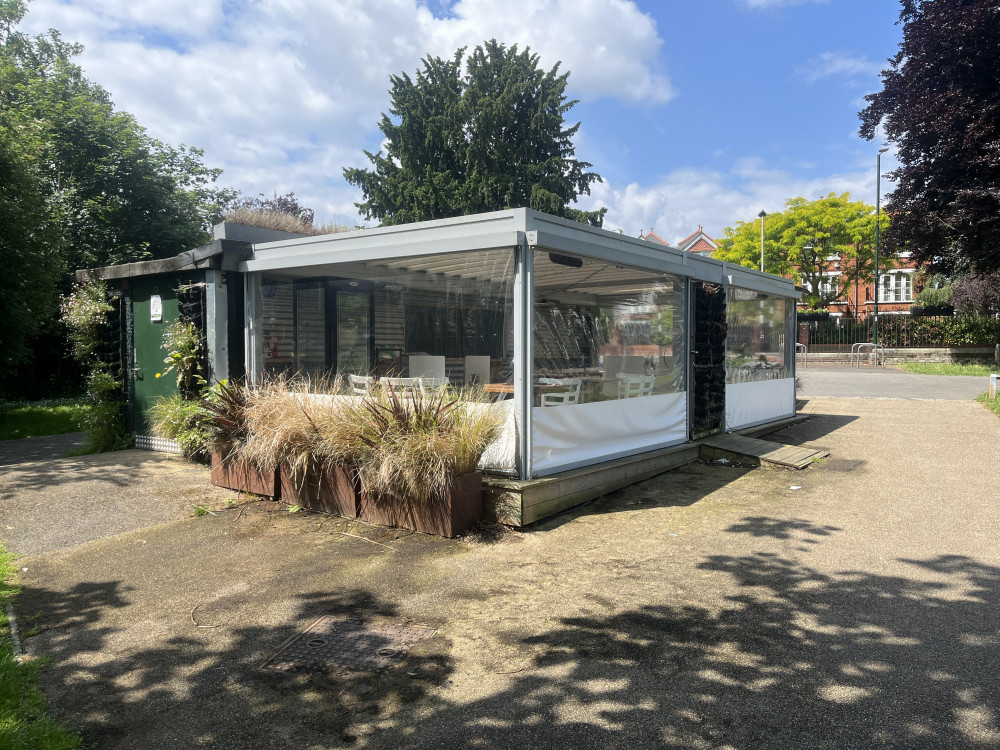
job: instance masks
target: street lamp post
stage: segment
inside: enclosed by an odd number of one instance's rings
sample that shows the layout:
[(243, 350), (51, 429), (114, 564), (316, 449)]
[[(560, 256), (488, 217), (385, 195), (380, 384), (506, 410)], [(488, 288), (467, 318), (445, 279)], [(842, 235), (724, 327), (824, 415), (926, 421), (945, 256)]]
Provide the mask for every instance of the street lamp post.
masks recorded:
[(765, 269), (764, 251), (765, 233), (764, 225), (766, 214), (767, 213), (762, 209), (758, 215), (761, 220), (761, 254), (760, 269), (763, 273)]
[(879, 284), (880, 280), (879, 275), (880, 260), (879, 255), (880, 227), (880, 186), (881, 170), (880, 165), (881, 155), (889, 150), (888, 147), (882, 147), (877, 154), (876, 201), (875, 255), (873, 280), (874, 282), (874, 305), (873, 332), (872, 343), (878, 345), (878, 340)]

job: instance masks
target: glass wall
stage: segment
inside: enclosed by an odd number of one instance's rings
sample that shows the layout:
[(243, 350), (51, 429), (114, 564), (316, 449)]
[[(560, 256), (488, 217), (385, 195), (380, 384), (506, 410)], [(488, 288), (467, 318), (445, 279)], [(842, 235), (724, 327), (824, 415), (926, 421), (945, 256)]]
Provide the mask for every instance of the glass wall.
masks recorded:
[(781, 297), (731, 286), (728, 290), (726, 356), (726, 425), (728, 429), (738, 429), (793, 415), (795, 411), (794, 364), (794, 299)]
[(534, 365), (536, 405), (548, 405), (550, 392), (558, 391), (545, 381), (568, 379), (579, 385), (579, 397), (565, 403), (580, 404), (684, 391), (683, 309), (684, 283), (679, 277), (587, 259), (535, 251)]
[(257, 371), (261, 374), (358, 375), (377, 377), (436, 377), (452, 385), (505, 383), (512, 374), (513, 346), (513, 251), (491, 251), (389, 260), (376, 263), (337, 264), (263, 274), (257, 279), (256, 306), (258, 325), (256, 332)]
[(726, 371), (728, 383), (738, 383), (780, 379), (791, 377), (790, 360), (794, 356), (791, 350), (794, 339), (790, 334), (794, 300), (736, 287), (729, 287), (727, 309)]
[(536, 476), (684, 441), (686, 434), (685, 282), (680, 277), (586, 258), (535, 250), (534, 255), (532, 470)]

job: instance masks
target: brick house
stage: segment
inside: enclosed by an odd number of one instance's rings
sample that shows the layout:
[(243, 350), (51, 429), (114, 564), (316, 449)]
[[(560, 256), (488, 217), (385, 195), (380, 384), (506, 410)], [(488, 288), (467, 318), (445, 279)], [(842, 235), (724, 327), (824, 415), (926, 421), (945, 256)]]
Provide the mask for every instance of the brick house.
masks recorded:
[[(878, 300), (880, 314), (908, 314), (916, 291), (914, 280), (919, 270), (909, 257), (909, 252), (898, 256), (880, 259), (879, 295)], [(842, 268), (840, 255), (827, 258), (824, 274), (825, 280), (821, 282), (821, 289), (826, 292), (830, 291), (834, 283), (847, 287), (844, 299), (827, 304), (831, 315), (839, 317), (864, 318), (874, 310), (875, 296), (872, 282), (861, 279), (850, 281), (845, 273), (848, 269)], [(805, 305), (800, 301), (800, 307)]]
[[(916, 291), (914, 280), (919, 270), (909, 258), (909, 253), (904, 253), (897, 257), (882, 258), (879, 288), (879, 314), (908, 314)], [(845, 274), (846, 268), (842, 268), (840, 255), (835, 255), (827, 259), (823, 274), (827, 281), (820, 282), (823, 290), (828, 292), (834, 283), (847, 287), (844, 299), (827, 305), (831, 315), (836, 317), (865, 318), (873, 311), (875, 302), (873, 283), (860, 280), (849, 281), (849, 274)], [(700, 224), (697, 230), (677, 244), (678, 249), (710, 256), (718, 247), (716, 241), (705, 232)], [(671, 244), (656, 235), (652, 227), (648, 233), (640, 233), (640, 239), (669, 246)], [(800, 310), (807, 305), (801, 299), (798, 304)]]

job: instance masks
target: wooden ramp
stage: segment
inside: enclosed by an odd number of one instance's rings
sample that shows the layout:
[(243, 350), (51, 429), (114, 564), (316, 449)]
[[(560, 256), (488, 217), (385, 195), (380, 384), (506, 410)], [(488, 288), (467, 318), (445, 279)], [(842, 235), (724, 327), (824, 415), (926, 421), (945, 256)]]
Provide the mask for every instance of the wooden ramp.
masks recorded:
[(829, 456), (829, 452), (808, 448), (802, 448), (734, 434), (720, 434), (701, 440), (703, 453), (708, 452), (712, 458), (723, 457), (718, 454), (728, 454), (738, 457), (751, 457), (761, 462), (766, 462), (798, 469), (802, 469), (810, 465), (814, 460)]

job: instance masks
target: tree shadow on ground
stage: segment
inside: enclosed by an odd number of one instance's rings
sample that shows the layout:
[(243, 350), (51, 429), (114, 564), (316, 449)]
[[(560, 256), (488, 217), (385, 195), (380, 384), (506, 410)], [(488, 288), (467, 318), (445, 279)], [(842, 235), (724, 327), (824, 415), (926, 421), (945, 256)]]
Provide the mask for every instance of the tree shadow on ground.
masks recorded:
[(606, 617), (568, 617), (548, 632), (519, 636), (521, 645), (533, 654), (529, 668), (491, 696), (467, 704), (444, 706), (423, 721), (412, 739), (400, 735), (406, 719), (399, 719), (375, 738), (372, 747), (565, 747), (796, 748), (985, 748), (1000, 745), (997, 716), (1000, 705), (998, 616), (1000, 612), (1000, 569), (966, 557), (950, 556), (898, 561), (899, 574), (885, 575), (848, 571), (831, 575), (781, 555), (760, 553), (741, 556), (717, 555), (705, 560), (700, 569), (728, 575), (738, 588), (717, 608), (662, 603), (621, 611)]
[(171, 454), (130, 449), (83, 456), (26, 461), (4, 467), (4, 480), (2, 485), (3, 491), (10, 492), (77, 483), (83, 480), (98, 480), (114, 487), (128, 487), (134, 485), (137, 473), (154, 476), (164, 464), (176, 462), (179, 457)]
[[(454, 675), (445, 623), (442, 632), (398, 667), (378, 673), (264, 674), (253, 670), (303, 624), (320, 615), (341, 615), (376, 622), (399, 617), (398, 608), (365, 590), (317, 591), (295, 597), (280, 624), (201, 629), (186, 609), (177, 615), (186, 625), (148, 647), (137, 631), (162, 627), (153, 615), (116, 616), (130, 606), (130, 590), (119, 580), (81, 584), (67, 592), (25, 587), (20, 610), (41, 613), (36, 647), (53, 658), (42, 680), (55, 715), (81, 730), (88, 745), (103, 748), (323, 748), (353, 745), (366, 748), (665, 747), (720, 750), (770, 748), (991, 748), (1000, 745), (997, 714), (1000, 709), (1000, 568), (961, 555), (895, 560), (881, 573), (823, 570), (785, 552), (709, 555), (696, 566), (724, 595), (700, 594), (685, 604), (651, 579), (645, 605), (623, 607), (606, 615), (567, 615), (541, 631), (527, 632), (480, 614), (482, 632), (520, 653), (524, 667), (513, 672), (473, 673), (467, 664), (463, 678), (484, 697), (449, 695), (437, 688)], [(804, 521), (753, 516), (730, 526), (732, 534), (796, 541), (828, 539), (837, 529)], [(198, 610), (198, 623), (211, 623), (229, 604), (220, 600), (219, 609)]]
[(41, 614), (36, 621), (41, 631), (30, 643), (51, 661), (41, 674), (41, 683), (54, 716), (81, 733), (85, 746), (103, 748), (185, 748), (202, 746), (220, 748), (320, 747), (348, 745), (355, 741), (349, 730), (351, 722), (391, 712), (426, 695), (431, 688), (449, 677), (453, 669), (446, 637), (436, 637), (413, 646), (401, 666), (380, 672), (314, 669), (285, 673), (261, 672), (256, 669), (303, 625), (324, 614), (377, 624), (399, 620), (396, 610), (365, 591), (317, 592), (295, 597), (292, 623), (273, 627), (243, 626), (220, 629), (195, 623), (211, 621), (213, 612), (191, 612), (190, 635), (166, 635), (154, 649), (135, 645), (150, 642), (139, 633), (160, 627), (156, 620), (117, 621), (109, 611), (130, 606), (128, 588), (117, 580), (77, 586), (63, 593), (25, 586), (18, 609)]
[(613, 491), (556, 515), (533, 524), (521, 530), (525, 533), (550, 530), (583, 517), (663, 507), (686, 507), (692, 505), (740, 478), (753, 470), (753, 466), (719, 465), (696, 460), (667, 472), (618, 490)]
[(820, 440), (830, 434), (858, 420), (858, 416), (810, 413), (800, 416), (807, 416), (806, 420), (790, 425), (771, 433), (762, 436), (763, 439), (790, 445), (800, 445), (804, 443)]

